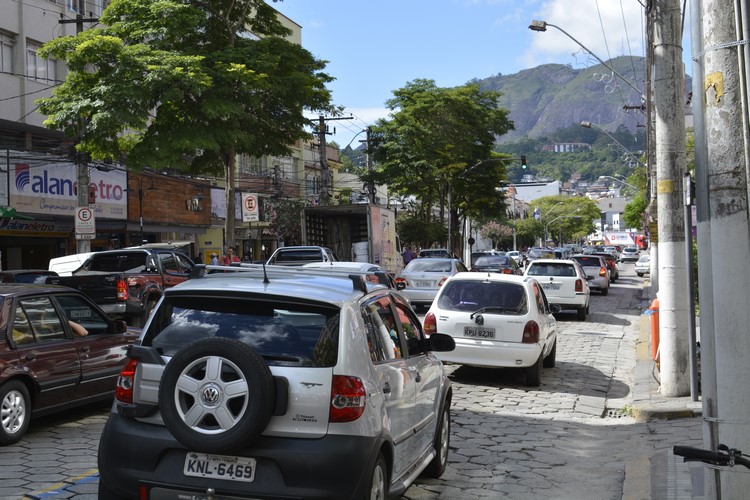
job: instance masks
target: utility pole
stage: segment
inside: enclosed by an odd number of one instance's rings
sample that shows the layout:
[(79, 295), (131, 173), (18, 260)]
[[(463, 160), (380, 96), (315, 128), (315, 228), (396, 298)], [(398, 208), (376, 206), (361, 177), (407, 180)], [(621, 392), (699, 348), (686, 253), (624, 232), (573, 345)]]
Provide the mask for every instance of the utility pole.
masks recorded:
[(689, 340), (687, 315), (695, 312), (688, 310), (686, 260), (684, 225), (682, 180), (686, 169), (684, 76), (682, 62), (680, 0), (656, 0), (654, 4), (654, 99), (656, 142), (656, 181), (659, 222), (658, 247), (659, 275), (660, 347), (660, 390), (663, 395), (675, 397), (690, 395), (688, 346)]
[(320, 205), (329, 205), (333, 186), (331, 173), (328, 167), (327, 156), (326, 134), (328, 133), (326, 123), (328, 121), (353, 119), (353, 117), (327, 117), (319, 115), (318, 133), (320, 153), (321, 177), (321, 182)]
[[(658, 213), (656, 189), (655, 129), (654, 124), (653, 101), (654, 32), (653, 4), (649, 4), (645, 11), (646, 36), (647, 40), (646, 51), (646, 124), (647, 130), (646, 137), (648, 192), (649, 202), (646, 210), (647, 214), (647, 222), (657, 223), (658, 229)], [(650, 275), (651, 289), (655, 291), (659, 290), (658, 261), (658, 231), (654, 238), (649, 234)]]
[[(701, 358), (705, 375), (702, 379), (704, 420), (704, 441), (714, 449), (720, 442), (739, 449), (750, 447), (750, 428), (747, 408), (750, 401), (750, 386), (746, 383), (750, 370), (746, 357), (750, 350), (748, 292), (750, 288), (750, 272), (747, 267), (733, 265), (725, 255), (714, 256), (711, 242), (722, 249), (727, 248), (746, 261), (750, 251), (750, 223), (748, 215), (748, 170), (750, 166), (750, 143), (748, 91), (750, 51), (750, 20), (746, 3), (729, 0), (694, 0), (693, 22), (699, 22), (704, 46), (694, 56), (700, 80), (694, 83), (693, 108), (700, 106), (705, 130), (699, 143), (696, 134), (696, 154), (705, 155), (702, 172), (696, 172), (699, 242), (708, 244), (699, 251), (699, 283), (701, 295)], [(750, 490), (750, 475), (719, 469), (714, 475), (706, 474), (708, 498), (744, 498)], [(703, 352), (704, 336), (708, 350)], [(700, 235), (705, 228), (707, 237)]]
[[(76, 152), (75, 156), (77, 168), (77, 207), (88, 207), (90, 202), (89, 195), (89, 185), (90, 181), (88, 169), (87, 155), (80, 152)], [(83, 30), (83, 26), (84, 22), (94, 23), (100, 20), (97, 18), (84, 18), (81, 14), (77, 14), (75, 19), (60, 19), (59, 24), (67, 24), (76, 23), (76, 34), (80, 34)], [(77, 253), (86, 253), (91, 251), (90, 239), (77, 239)], [(86, 125), (82, 118), (80, 126), (81, 127), (77, 141), (79, 143), (81, 137), (85, 134)]]
[[(366, 161), (368, 173), (372, 174), (374, 168), (373, 157), (371, 149), (372, 146), (371, 141), (371, 128), (367, 126), (366, 131)], [(376, 200), (375, 183), (371, 180), (368, 184), (368, 194), (370, 203), (375, 204)]]

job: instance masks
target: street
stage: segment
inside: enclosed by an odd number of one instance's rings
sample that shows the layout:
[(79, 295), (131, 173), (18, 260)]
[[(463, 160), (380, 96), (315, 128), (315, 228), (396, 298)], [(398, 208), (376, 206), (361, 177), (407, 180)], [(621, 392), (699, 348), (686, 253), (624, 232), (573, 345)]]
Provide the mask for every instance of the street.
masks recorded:
[[(457, 498), (581, 498), (622, 499), (626, 469), (642, 465), (656, 455), (665, 455), (674, 444), (701, 445), (700, 418), (638, 422), (629, 415), (640, 315), (646, 306), (640, 302), (643, 279), (636, 276), (631, 263), (621, 264), (620, 277), (606, 297), (592, 292), (590, 314), (585, 322), (575, 321), (575, 313), (558, 314), (558, 347), (556, 368), (545, 369), (540, 388), (526, 388), (521, 371), (448, 366), (454, 386), (451, 441), (448, 469), (438, 480), (418, 478), (402, 498), (410, 499)], [(17, 445), (5, 447), (0, 456), (0, 499), (97, 498), (96, 448), (109, 409), (100, 404), (33, 421), (27, 436)]]

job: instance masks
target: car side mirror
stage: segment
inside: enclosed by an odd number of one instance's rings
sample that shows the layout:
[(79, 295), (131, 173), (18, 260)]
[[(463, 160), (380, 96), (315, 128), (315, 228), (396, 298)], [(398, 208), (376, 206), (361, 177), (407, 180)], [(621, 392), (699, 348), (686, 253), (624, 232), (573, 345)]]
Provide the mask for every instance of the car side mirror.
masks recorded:
[(562, 308), (559, 304), (551, 304), (550, 306), (550, 310), (552, 314), (557, 314), (561, 312)]
[(425, 351), (442, 352), (447, 352), (455, 350), (455, 340), (451, 336), (446, 334), (434, 333), (425, 339)]
[(113, 329), (115, 334), (121, 334), (127, 332), (127, 325), (126, 321), (122, 320), (113, 320)]

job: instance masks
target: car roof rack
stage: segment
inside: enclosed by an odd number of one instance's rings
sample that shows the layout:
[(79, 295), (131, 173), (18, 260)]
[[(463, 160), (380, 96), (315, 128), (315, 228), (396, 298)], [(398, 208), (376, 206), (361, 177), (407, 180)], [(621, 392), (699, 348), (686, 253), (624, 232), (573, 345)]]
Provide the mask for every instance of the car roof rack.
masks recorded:
[[(366, 275), (376, 275), (376, 272), (360, 271), (354, 272), (350, 269), (322, 268), (307, 268), (300, 266), (286, 266), (259, 264), (241, 262), (233, 263), (229, 266), (223, 265), (197, 264), (193, 269), (190, 275), (190, 279), (200, 278), (217, 273), (235, 273), (244, 274), (255, 278), (262, 277), (266, 283), (270, 283), (269, 276), (280, 278), (314, 276), (333, 278), (347, 279), (351, 281), (355, 291), (368, 292), (368, 283), (365, 278)], [(385, 287), (378, 283), (370, 282), (370, 286)]]

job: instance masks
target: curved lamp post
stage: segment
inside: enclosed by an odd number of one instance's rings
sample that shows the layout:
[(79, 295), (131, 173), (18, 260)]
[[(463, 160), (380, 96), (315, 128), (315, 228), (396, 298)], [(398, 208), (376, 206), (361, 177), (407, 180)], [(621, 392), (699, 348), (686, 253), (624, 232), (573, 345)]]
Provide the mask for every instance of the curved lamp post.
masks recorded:
[(646, 97), (644, 93), (608, 64), (605, 62), (575, 38), (560, 27), (542, 20), (533, 20), (528, 27), (530, 30), (540, 32), (545, 32), (548, 26), (555, 28), (564, 34), (591, 55), (600, 63), (608, 69), (615, 75), (633, 89), (640, 95), (642, 102), (646, 102)]
[(599, 180), (606, 179), (610, 179), (614, 181), (618, 182), (631, 188), (637, 191), (641, 190), (641, 189), (631, 184), (626, 182), (621, 179), (611, 176), (605, 175), (601, 175), (603, 176), (599, 176)]
[(617, 139), (604, 129), (598, 125), (588, 121), (582, 121), (580, 125), (584, 128), (595, 128), (605, 134), (613, 141), (629, 156), (640, 166), (645, 167), (645, 165), (631, 152), (621, 143)]
[[(558, 219), (567, 218), (577, 219), (580, 220), (582, 216), (568, 215), (561, 215), (557, 217), (548, 222), (545, 226), (545, 245), (548, 238), (548, 229), (549, 225), (558, 220)], [(581, 208), (574, 210), (574, 213), (578, 212)]]

